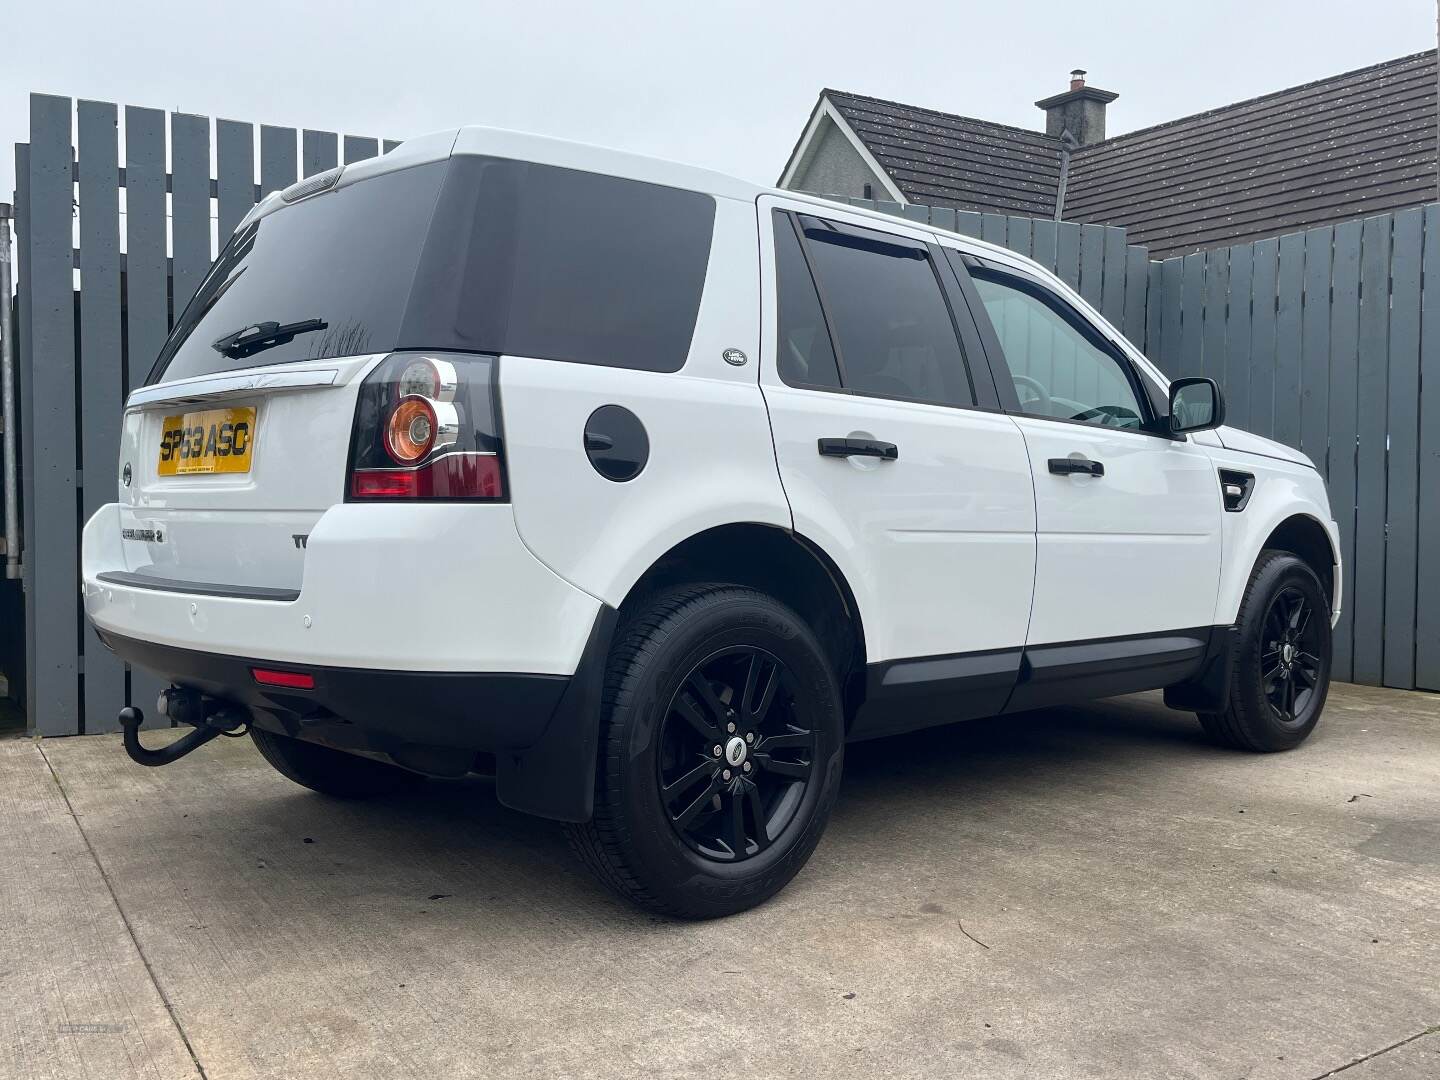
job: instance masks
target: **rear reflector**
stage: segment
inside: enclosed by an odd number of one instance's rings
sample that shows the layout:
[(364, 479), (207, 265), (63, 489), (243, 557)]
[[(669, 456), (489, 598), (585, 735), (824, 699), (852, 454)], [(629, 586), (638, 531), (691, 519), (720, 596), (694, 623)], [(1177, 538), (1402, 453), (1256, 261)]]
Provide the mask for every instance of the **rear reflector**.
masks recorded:
[(252, 668), (252, 675), (257, 683), (264, 685), (306, 690), (313, 689), (315, 685), (314, 675), (299, 672), (257, 668)]
[(355, 469), (351, 475), (351, 497), (358, 499), (406, 499), (413, 498), (468, 499), (497, 499), (503, 497), (504, 492), (499, 460), (495, 454), (453, 452), (445, 454), (426, 465), (415, 469)]

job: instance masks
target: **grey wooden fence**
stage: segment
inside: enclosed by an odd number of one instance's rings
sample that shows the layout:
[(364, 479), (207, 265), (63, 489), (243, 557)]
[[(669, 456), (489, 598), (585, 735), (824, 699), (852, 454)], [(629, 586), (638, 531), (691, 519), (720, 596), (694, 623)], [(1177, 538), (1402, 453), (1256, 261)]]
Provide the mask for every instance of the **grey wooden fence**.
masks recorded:
[(1335, 644), (1337, 677), (1374, 685), (1440, 690), (1440, 575), (1422, 553), (1440, 551), (1440, 204), (1152, 263), (1148, 354), (1172, 376), (1203, 375), (1216, 378), (1225, 389), (1231, 424), (1302, 449), (1325, 474), (1342, 535), (1348, 592)]
[(160, 684), (146, 672), (128, 670), (85, 628), (77, 587), (80, 527), (95, 509), (115, 497), (117, 450), (124, 397), (144, 379), (173, 322), (215, 256), (217, 237), (226, 237), (262, 194), (340, 163), (372, 157), (382, 150), (377, 139), (262, 125), (252, 124), (156, 110), (37, 94), (30, 98), (30, 142), (16, 146), (16, 205), (22, 441), (21, 445), (27, 641), (27, 712), (34, 732), (45, 735), (114, 730), (117, 710), (131, 700), (151, 712)]
[[(1422, 570), (1421, 553), (1440, 545), (1440, 205), (1156, 263), (1118, 228), (860, 200), (849, 200), (1005, 245), (1049, 266), (1172, 375), (1212, 375), (1224, 385), (1233, 423), (1300, 447), (1325, 471), (1344, 538), (1349, 595), (1337, 643), (1336, 675), (1365, 683), (1440, 689), (1440, 575)], [(27, 712), (37, 734), (113, 731), (116, 712), (128, 700), (150, 707), (160, 686), (146, 673), (127, 670), (86, 631), (77, 594), (78, 538), (85, 517), (114, 496), (119, 423), (125, 394), (143, 379), (164, 338), (226, 235), (262, 193), (382, 149), (377, 140), (223, 120), (33, 94), (30, 143), (16, 146), (16, 208), (26, 594)]]

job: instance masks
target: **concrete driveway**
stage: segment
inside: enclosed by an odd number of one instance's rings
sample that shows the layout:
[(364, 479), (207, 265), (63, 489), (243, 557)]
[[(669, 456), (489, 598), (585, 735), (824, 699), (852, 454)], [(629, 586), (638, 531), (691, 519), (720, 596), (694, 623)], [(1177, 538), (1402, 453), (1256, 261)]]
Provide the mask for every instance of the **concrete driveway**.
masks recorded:
[(486, 782), (444, 783), (387, 803), (338, 804), (289, 784), (266, 766), (247, 740), (220, 740), (170, 769), (131, 766), (115, 737), (0, 742), (0, 1077), (191, 1078), (618, 1076), (1314, 1078), (1341, 1072), (1345, 1079), (1440, 1078), (1440, 697), (1338, 686), (1318, 734), (1300, 751), (1263, 758), (1211, 749), (1190, 717), (1165, 711), (1152, 695), (965, 725), (851, 748), (842, 802), (810, 867), (775, 902), (714, 924), (679, 924), (640, 914), (598, 889), (571, 858), (558, 827), (501, 809)]

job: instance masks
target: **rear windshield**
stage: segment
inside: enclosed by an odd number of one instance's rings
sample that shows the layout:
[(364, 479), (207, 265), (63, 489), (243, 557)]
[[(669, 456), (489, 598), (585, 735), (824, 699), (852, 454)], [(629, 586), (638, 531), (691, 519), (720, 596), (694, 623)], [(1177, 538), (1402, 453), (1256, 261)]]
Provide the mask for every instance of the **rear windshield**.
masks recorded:
[[(173, 330), (161, 354), (152, 381), (180, 379), (255, 366), (393, 350), (397, 342), (407, 300), (445, 173), (443, 162), (388, 173), (298, 202), (254, 221), (232, 236)], [(285, 326), (317, 322), (325, 324), (248, 355), (230, 355), (217, 349), (214, 343), (251, 326), (272, 322)]]
[[(260, 365), (414, 348), (482, 351), (659, 371), (677, 371), (686, 361), (703, 290), (713, 231), (714, 201), (699, 193), (549, 166), (466, 155), (371, 178), (288, 206), (256, 221), (232, 237), (174, 329), (151, 378), (166, 381)], [(239, 349), (225, 340), (240, 331), (274, 335)]]

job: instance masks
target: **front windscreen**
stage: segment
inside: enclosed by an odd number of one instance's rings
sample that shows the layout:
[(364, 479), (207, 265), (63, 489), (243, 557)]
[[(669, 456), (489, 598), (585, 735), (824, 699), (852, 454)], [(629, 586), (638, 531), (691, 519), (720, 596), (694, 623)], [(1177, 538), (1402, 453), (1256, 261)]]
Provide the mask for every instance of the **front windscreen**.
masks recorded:
[[(176, 325), (156, 365), (151, 381), (169, 381), (255, 366), (387, 351), (396, 347), (408, 297), (447, 164), (439, 162), (380, 175), (303, 200), (251, 222), (232, 236)], [(247, 330), (246, 337), (225, 347), (226, 340)]]

